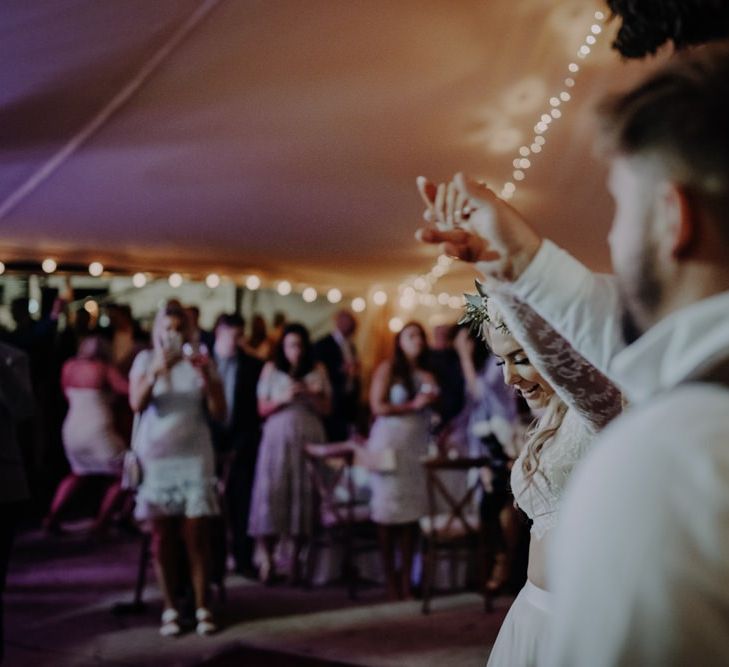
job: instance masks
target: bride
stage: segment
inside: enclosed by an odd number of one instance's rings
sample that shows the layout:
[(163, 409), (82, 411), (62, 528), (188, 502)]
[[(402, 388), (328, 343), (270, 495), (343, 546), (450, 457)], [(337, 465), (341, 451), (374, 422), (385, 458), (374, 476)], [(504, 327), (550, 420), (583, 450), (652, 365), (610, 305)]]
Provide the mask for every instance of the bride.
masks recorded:
[[(479, 328), (502, 368), (505, 381), (519, 391), (537, 417), (527, 436), (522, 452), (512, 468), (511, 485), (515, 502), (532, 520), (527, 582), (514, 601), (504, 621), (489, 658), (488, 667), (523, 667), (536, 664), (541, 653), (550, 611), (550, 599), (546, 579), (546, 555), (551, 534), (558, 520), (562, 496), (571, 472), (589, 447), (596, 433), (621, 411), (621, 398), (618, 390), (608, 379), (587, 362), (536, 313), (492, 281), (489, 285), (490, 295), (477, 283), (479, 294), (468, 298), (466, 319)], [(485, 208), (473, 208), (474, 202), (455, 197), (439, 197), (438, 206), (429, 193), (437, 191), (422, 180), (419, 184), (429, 207), (429, 217), (444, 225), (469, 216), (476, 227), (479, 215), (487, 216), (492, 213)], [(460, 242), (478, 249), (477, 236), (470, 225), (459, 229)], [(442, 239), (442, 235), (433, 235), (437, 238), (423, 238), (427, 243)], [(475, 251), (468, 258), (473, 262), (481, 258)], [(461, 207), (457, 214), (451, 209), (457, 205)]]

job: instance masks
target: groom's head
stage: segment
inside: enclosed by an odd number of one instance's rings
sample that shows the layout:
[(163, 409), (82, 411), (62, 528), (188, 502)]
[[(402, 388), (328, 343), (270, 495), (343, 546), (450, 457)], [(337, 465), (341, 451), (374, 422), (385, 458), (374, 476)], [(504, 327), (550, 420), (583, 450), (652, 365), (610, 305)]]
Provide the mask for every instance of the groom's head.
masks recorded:
[(729, 289), (729, 94), (729, 45), (713, 45), (676, 56), (631, 91), (609, 99), (601, 108), (603, 144), (611, 160), (609, 185), (616, 207), (609, 239), (613, 265), (624, 295), (629, 317), (636, 332), (642, 332), (666, 315), (693, 301)]

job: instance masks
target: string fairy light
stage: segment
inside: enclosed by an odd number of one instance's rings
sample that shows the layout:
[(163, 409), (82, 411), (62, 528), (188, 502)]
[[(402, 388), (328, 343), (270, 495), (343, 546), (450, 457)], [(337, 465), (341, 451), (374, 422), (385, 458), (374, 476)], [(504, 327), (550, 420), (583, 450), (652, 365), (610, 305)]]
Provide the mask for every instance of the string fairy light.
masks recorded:
[[(607, 19), (602, 11), (595, 11), (594, 19), (572, 59), (566, 66), (567, 71), (560, 90), (548, 97), (545, 106), (537, 115), (531, 139), (519, 146), (511, 163), (512, 167), (510, 177), (502, 185), (499, 196), (506, 200), (512, 199), (526, 179), (538, 155), (544, 150), (548, 136), (555, 123), (565, 116), (565, 107), (571, 100), (580, 73), (604, 32), (603, 22)], [(450, 270), (454, 263), (454, 259), (441, 254), (428, 271), (419, 275), (411, 276), (400, 284), (395, 302), (400, 311), (411, 311), (417, 307), (461, 309), (463, 304), (462, 295), (453, 295), (444, 290), (433, 294), (434, 287)], [(312, 303), (318, 299), (320, 294), (325, 294), (329, 303), (336, 304), (343, 300), (344, 294), (339, 288), (322, 286), (303, 286), (296, 289), (289, 280), (282, 279), (276, 280), (268, 279), (265, 284), (282, 296), (287, 296), (296, 291), (305, 302)], [(237, 279), (227, 278), (229, 282), (241, 285), (252, 292), (264, 288), (264, 280), (256, 274), (248, 274)], [(136, 272), (131, 277), (131, 284), (139, 290), (156, 278), (164, 279), (165, 275), (160, 272)], [(356, 313), (363, 313), (368, 307), (368, 299), (363, 295), (359, 296), (348, 294), (350, 308)], [(89, 274), (94, 277), (109, 276), (123, 272), (106, 269), (101, 262), (91, 262), (88, 268)], [(378, 288), (372, 291), (369, 298), (375, 306), (384, 306), (391, 298), (384, 289)], [(57, 261), (47, 257), (41, 264), (42, 272), (53, 275), (59, 268)], [(200, 278), (210, 288), (218, 287), (222, 282), (222, 277), (214, 272)], [(182, 274), (174, 272), (167, 277), (168, 284), (174, 288), (182, 286), (185, 281)], [(387, 324), (391, 330), (396, 331), (395, 325), (402, 326), (402, 317), (392, 317)], [(7, 274), (8, 266), (0, 261), (0, 275)]]

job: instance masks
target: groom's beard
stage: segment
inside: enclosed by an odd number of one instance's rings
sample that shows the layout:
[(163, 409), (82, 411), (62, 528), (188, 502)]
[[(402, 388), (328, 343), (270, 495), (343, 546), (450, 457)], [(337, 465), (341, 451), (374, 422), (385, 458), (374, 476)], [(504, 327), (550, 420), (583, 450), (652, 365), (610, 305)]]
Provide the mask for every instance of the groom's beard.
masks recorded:
[(633, 271), (630, 276), (618, 276), (622, 304), (621, 323), (622, 336), (625, 343), (630, 345), (643, 335), (655, 322), (655, 314), (662, 301), (663, 291), (663, 286), (659, 278), (657, 255), (657, 250), (654, 243), (647, 243), (638, 261), (637, 270)]

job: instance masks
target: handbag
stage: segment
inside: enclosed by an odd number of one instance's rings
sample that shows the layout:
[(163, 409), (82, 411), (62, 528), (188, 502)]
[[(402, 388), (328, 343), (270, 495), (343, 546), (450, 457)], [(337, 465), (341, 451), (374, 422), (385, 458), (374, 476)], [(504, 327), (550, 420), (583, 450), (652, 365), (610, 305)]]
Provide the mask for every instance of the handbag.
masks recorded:
[(125, 451), (122, 464), (121, 483), (121, 488), (125, 490), (136, 490), (141, 485), (143, 474), (141, 463), (137, 454), (134, 450), (134, 446), (140, 417), (140, 413), (135, 413), (134, 418), (130, 445), (130, 449)]

